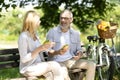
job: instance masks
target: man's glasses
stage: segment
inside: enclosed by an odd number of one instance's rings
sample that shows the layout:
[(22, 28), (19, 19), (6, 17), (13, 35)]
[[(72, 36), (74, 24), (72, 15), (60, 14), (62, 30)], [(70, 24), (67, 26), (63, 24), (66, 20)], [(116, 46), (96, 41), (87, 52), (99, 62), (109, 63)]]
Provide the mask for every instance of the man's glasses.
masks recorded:
[(60, 17), (61, 21), (62, 19), (66, 20), (69, 20), (71, 18), (65, 17)]

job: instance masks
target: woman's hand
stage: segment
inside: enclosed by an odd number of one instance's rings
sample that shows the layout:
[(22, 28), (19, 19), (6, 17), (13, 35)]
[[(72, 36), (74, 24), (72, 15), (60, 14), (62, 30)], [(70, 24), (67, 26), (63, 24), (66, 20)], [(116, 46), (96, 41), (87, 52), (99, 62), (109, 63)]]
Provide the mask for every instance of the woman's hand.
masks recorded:
[(44, 44), (43, 43), (42, 47), (44, 50), (48, 50), (48, 49), (53, 47), (55, 44), (55, 42), (49, 42)]
[(40, 46), (33, 51), (32, 50), (32, 55), (33, 59), (35, 57), (39, 54), (39, 52), (50, 50), (48, 49), (52, 47), (55, 45), (55, 42), (49, 42), (47, 43), (46, 43)]

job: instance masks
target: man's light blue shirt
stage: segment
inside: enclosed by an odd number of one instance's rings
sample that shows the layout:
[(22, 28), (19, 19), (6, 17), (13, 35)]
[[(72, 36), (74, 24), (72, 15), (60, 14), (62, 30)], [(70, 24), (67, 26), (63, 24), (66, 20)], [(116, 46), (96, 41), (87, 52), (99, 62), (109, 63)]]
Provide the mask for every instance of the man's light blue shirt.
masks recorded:
[[(50, 57), (50, 60), (59, 61), (57, 62), (62, 62), (70, 59), (74, 56), (76, 55), (77, 51), (82, 51), (81, 45), (80, 42), (80, 33), (79, 32), (74, 30), (74, 29), (70, 27), (69, 32), (69, 40), (70, 38), (69, 42), (69, 46), (70, 48), (65, 54), (61, 55), (55, 55), (54, 57)], [(62, 32), (59, 24), (58, 26), (53, 28), (54, 29), (49, 30), (47, 34), (47, 39), (56, 43), (56, 45), (51, 49), (56, 50), (62, 49), (61, 48), (62, 43), (61, 40)]]

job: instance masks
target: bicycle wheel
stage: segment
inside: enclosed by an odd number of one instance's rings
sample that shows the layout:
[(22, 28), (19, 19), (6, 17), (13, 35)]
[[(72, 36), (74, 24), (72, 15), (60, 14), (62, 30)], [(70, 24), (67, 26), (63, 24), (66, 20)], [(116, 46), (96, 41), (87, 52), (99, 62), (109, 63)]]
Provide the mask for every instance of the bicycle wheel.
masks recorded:
[(115, 66), (115, 70), (116, 74), (120, 74), (120, 56), (114, 56)]
[(95, 80), (112, 80), (113, 78), (114, 71), (115, 67), (115, 65), (114, 61), (113, 56), (108, 56), (110, 64), (109, 66), (105, 65), (101, 66), (97, 66), (96, 71), (96, 73)]

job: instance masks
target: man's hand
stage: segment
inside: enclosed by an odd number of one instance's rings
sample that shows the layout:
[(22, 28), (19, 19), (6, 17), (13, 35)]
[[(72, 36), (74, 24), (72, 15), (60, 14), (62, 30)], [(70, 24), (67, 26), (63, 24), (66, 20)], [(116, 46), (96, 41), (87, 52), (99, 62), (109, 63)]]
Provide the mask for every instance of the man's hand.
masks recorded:
[(57, 55), (63, 55), (64, 54), (68, 51), (69, 47), (68, 45), (64, 45), (62, 48), (56, 51), (54, 50), (50, 50), (49, 49), (48, 54), (52, 56)]
[(72, 57), (76, 60), (78, 60), (82, 57), (82, 53), (78, 51), (76, 56), (74, 56)]
[(62, 55), (68, 51), (69, 47), (69, 45), (67, 44), (65, 45), (59, 50), (59, 54)]

